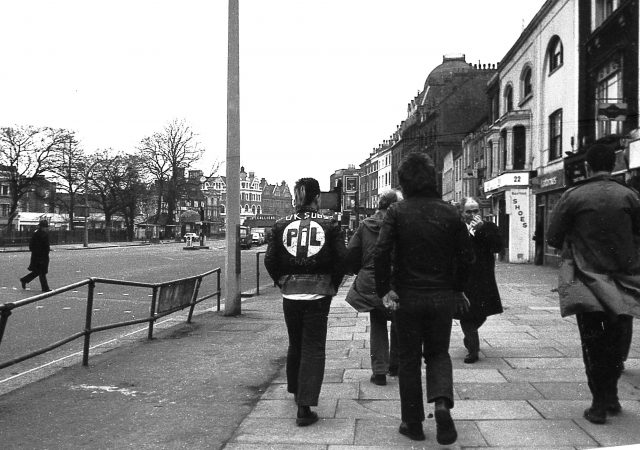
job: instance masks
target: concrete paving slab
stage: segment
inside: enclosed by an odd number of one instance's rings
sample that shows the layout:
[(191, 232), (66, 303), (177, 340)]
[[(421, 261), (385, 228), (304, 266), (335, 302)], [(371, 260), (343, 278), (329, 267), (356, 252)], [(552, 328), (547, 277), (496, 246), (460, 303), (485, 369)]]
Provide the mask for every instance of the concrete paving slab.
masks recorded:
[(400, 403), (399, 399), (395, 400), (362, 400), (340, 399), (338, 401), (335, 418), (354, 418), (358, 419), (371, 418), (393, 418), (400, 421)]
[(506, 376), (503, 376), (502, 372), (495, 369), (477, 369), (453, 369), (453, 377), (454, 383), (496, 383), (507, 382)]
[[(327, 338), (326, 336), (327, 341), (350, 341), (354, 339), (354, 332), (353, 327), (339, 327), (335, 328), (329, 328), (327, 332)], [(367, 336), (362, 336), (359, 338), (363, 340), (368, 338), (368, 334)]]
[(593, 424), (582, 418), (575, 419), (575, 422), (601, 446), (610, 447), (636, 444), (640, 443), (640, 415), (636, 412), (624, 411), (624, 413), (614, 417), (608, 416), (606, 424), (602, 425)]
[(534, 409), (530, 403), (525, 400), (460, 400), (455, 402), (455, 407), (452, 411), (453, 420), (496, 420), (501, 419), (505, 420), (516, 419), (540, 419), (541, 415)]
[(542, 346), (538, 347), (524, 347), (520, 346), (518, 347), (508, 347), (494, 348), (486, 347), (481, 349), (482, 353), (489, 357), (529, 357), (533, 358), (538, 357), (561, 357), (565, 355), (553, 347), (546, 347)]
[[(285, 400), (260, 400), (252, 411), (248, 416), (251, 418), (280, 418), (295, 419), (297, 412), (297, 407), (292, 398)], [(313, 408), (320, 418), (332, 418), (336, 417), (337, 399), (330, 399), (320, 398), (317, 407)]]
[[(358, 398), (358, 383), (327, 383), (322, 386), (320, 397), (324, 399), (330, 399), (349, 398), (354, 399)], [(273, 400), (282, 399), (286, 400), (294, 398), (292, 394), (288, 392), (286, 384), (271, 384), (261, 396), (261, 400)]]
[[(398, 446), (410, 446), (415, 449), (431, 449), (441, 447), (436, 440), (435, 421), (431, 419), (427, 419), (424, 423), (424, 429), (426, 437), (426, 441), (413, 441), (397, 432), (401, 421), (394, 419), (358, 419), (356, 422), (356, 432), (354, 444), (361, 446), (382, 446), (387, 448), (395, 448)], [(458, 448), (466, 446), (473, 446), (486, 445), (486, 442), (476, 426), (474, 422), (456, 421), (456, 427), (458, 434), (458, 439), (456, 443), (446, 448)]]
[(530, 384), (539, 392), (540, 392), (544, 399), (567, 400), (591, 400), (591, 395), (586, 381), (574, 383), (568, 382), (534, 382)]
[(365, 340), (352, 341), (354, 340), (327, 340), (326, 344), (325, 346), (327, 350), (336, 349), (360, 349), (365, 348)]
[(513, 368), (503, 358), (487, 358), (481, 350), (480, 355), (480, 359), (476, 362), (472, 364), (466, 364), (463, 360), (467, 353), (466, 349), (456, 354), (451, 354), (453, 369), (456, 370), (476, 370), (480, 369), (489, 370), (500, 370), (504, 369), (507, 370)]
[(618, 386), (618, 394), (620, 399), (633, 400), (640, 400), (640, 388), (638, 385), (638, 380), (636, 379), (630, 382), (628, 378), (624, 378), (619, 381)]
[(262, 443), (258, 444), (246, 443), (227, 443), (223, 448), (226, 450), (327, 450), (327, 446), (322, 444), (318, 445), (308, 444), (266, 444)]
[(454, 391), (461, 400), (517, 400), (540, 399), (544, 398), (542, 393), (529, 383), (512, 382), (508, 383), (459, 383), (454, 381)]
[(554, 369), (558, 368), (573, 369), (584, 369), (584, 363), (582, 358), (505, 358), (506, 363), (515, 369)]
[(343, 377), (344, 381), (353, 382), (369, 382), (372, 372), (368, 369), (345, 369)]
[(325, 369), (360, 369), (362, 364), (361, 358), (345, 357), (347, 358), (327, 358), (325, 362)]
[[(480, 341), (484, 340), (489, 347), (496, 348), (523, 347), (552, 347), (557, 343), (552, 340), (535, 339), (523, 340), (513, 340), (506, 338), (494, 338), (491, 336), (484, 336)], [(481, 341), (481, 348), (485, 348)]]
[(378, 386), (368, 381), (359, 383), (359, 399), (364, 400), (392, 400), (399, 399), (399, 394), (398, 379), (387, 377), (388, 384), (385, 386)]
[(577, 370), (574, 368), (548, 368), (546, 369), (514, 369), (501, 372), (508, 381), (519, 382), (577, 382), (586, 381), (586, 377), (583, 371)]
[(322, 419), (312, 426), (308, 427), (298, 427), (293, 419), (253, 418), (248, 418), (243, 421), (230, 441), (234, 443), (252, 443), (264, 445), (279, 444), (322, 444), (326, 445), (335, 444), (350, 444), (354, 442), (355, 420), (351, 419)]
[(541, 445), (546, 446), (598, 446), (598, 442), (591, 438), (589, 434), (572, 421), (567, 420), (490, 420), (488, 421), (476, 421), (477, 426), (489, 445), (494, 446), (510, 446), (522, 448)]

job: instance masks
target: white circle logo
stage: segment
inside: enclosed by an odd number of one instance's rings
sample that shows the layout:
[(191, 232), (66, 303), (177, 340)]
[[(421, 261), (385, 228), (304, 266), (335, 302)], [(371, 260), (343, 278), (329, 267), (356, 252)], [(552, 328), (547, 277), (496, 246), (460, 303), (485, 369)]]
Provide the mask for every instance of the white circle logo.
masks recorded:
[(291, 223), (285, 228), (282, 238), (283, 244), (287, 251), (292, 255), (296, 257), (311, 257), (318, 253), (323, 247), (325, 243), (325, 234), (323, 229), (316, 221), (308, 220), (298, 220)]

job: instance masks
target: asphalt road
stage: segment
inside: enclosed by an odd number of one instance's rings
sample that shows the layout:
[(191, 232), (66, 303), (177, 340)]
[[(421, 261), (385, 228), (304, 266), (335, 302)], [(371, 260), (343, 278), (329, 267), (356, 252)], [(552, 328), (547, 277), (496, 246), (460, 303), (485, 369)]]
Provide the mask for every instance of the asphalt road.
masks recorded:
[[(218, 267), (222, 269), (222, 298), (224, 299), (224, 282), (225, 258), (224, 241), (211, 241), (209, 250), (187, 251), (182, 243), (142, 246), (78, 250), (55, 248), (51, 255), (50, 271), (48, 277), (50, 286), (54, 289), (93, 277), (154, 283), (174, 280), (202, 273)], [(87, 286), (72, 290), (15, 310), (9, 319), (0, 348), (0, 362), (8, 361), (71, 335), (83, 329), (86, 311)], [(96, 284), (93, 311), (93, 327), (140, 318), (148, 317), (151, 299), (151, 289), (107, 284)], [(37, 279), (31, 282), (26, 291), (21, 290), (19, 278), (28, 272), (29, 252), (0, 254), (0, 302), (5, 303), (40, 294), (40, 287)], [(53, 351), (0, 371), (0, 382), (5, 378), (83, 349), (81, 338)], [(266, 250), (266, 245), (242, 251), (242, 290), (247, 291), (256, 288), (256, 252)], [(146, 328), (146, 323), (97, 333), (92, 336), (92, 345)], [(218, 285), (214, 274), (204, 278), (199, 295), (214, 292)], [(260, 255), (260, 284), (264, 285), (270, 281), (262, 263), (264, 255)], [(210, 309), (215, 306), (216, 299), (212, 298), (200, 304), (198, 309)]]

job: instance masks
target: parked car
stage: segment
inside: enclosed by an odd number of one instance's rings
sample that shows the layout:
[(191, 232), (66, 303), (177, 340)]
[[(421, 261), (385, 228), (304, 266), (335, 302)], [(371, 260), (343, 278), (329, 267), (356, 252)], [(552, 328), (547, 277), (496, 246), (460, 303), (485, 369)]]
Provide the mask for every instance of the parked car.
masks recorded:
[(253, 232), (252, 235), (252, 241), (253, 245), (261, 245), (265, 243), (264, 233), (260, 232)]
[(250, 228), (246, 226), (240, 226), (240, 247), (243, 248), (250, 249), (252, 245), (252, 236)]
[(199, 237), (197, 233), (189, 232), (190, 233), (185, 233), (185, 235), (183, 237), (183, 241), (186, 243), (189, 238), (193, 241), (191, 242), (197, 242), (199, 241)]

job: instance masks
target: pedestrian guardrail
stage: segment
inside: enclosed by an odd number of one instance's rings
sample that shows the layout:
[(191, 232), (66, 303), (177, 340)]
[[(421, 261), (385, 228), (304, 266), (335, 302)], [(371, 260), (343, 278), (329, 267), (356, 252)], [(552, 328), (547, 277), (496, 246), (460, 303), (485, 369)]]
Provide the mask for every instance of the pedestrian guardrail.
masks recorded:
[[(217, 311), (220, 311), (221, 288), (220, 287), (221, 269), (217, 268), (201, 274), (172, 281), (157, 283), (149, 283), (110, 279), (94, 277), (38, 295), (24, 299), (0, 305), (0, 344), (1, 344), (7, 322), (14, 309), (26, 306), (83, 286), (88, 286), (85, 322), (84, 330), (28, 354), (0, 363), (0, 369), (10, 366), (52, 350), (81, 337), (84, 337), (83, 358), (82, 364), (87, 367), (88, 361), (91, 335), (96, 332), (148, 322), (148, 339), (152, 339), (154, 323), (160, 318), (186, 308), (190, 307), (187, 322), (191, 322), (194, 309), (197, 304), (212, 297), (217, 296)], [(152, 292), (149, 317), (144, 318), (108, 324), (92, 328), (92, 320), (95, 285), (106, 284), (150, 288)], [(216, 291), (198, 298), (203, 278), (216, 273), (217, 286)]]

